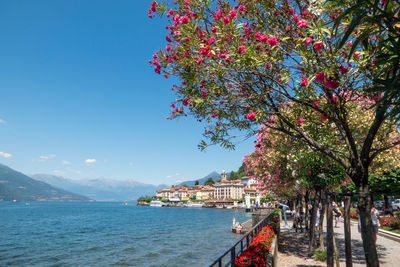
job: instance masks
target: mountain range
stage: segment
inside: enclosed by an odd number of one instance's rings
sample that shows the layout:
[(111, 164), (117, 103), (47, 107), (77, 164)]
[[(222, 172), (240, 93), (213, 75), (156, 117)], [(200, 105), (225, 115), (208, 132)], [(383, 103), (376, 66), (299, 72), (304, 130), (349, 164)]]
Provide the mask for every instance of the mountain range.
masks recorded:
[(135, 200), (142, 196), (153, 196), (158, 189), (167, 187), (169, 186), (164, 184), (156, 185), (141, 183), (130, 179), (122, 180), (116, 180), (100, 178), (94, 179), (89, 179), (75, 180), (53, 175), (43, 174), (30, 175), (32, 178), (49, 184), (55, 187), (83, 195), (98, 201), (128, 201)]
[(86, 197), (53, 187), (46, 183), (39, 181), (33, 179), (4, 165), (0, 164), (0, 200), (7, 201), (77, 201), (89, 201), (90, 199)]
[(205, 181), (206, 181), (210, 178), (213, 178), (214, 181), (216, 181), (220, 179), (220, 174), (214, 171), (214, 172), (211, 173), (202, 178), (198, 179), (199, 180), (187, 181), (181, 182), (181, 183), (177, 185), (180, 186), (186, 185), (190, 187), (195, 185), (195, 182), (198, 181), (200, 185), (203, 185)]

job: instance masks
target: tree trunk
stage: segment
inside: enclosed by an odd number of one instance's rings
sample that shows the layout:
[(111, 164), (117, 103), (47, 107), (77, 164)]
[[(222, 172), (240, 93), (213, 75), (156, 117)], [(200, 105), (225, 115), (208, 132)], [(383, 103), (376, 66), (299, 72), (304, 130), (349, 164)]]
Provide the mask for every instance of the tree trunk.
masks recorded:
[(337, 248), (335, 235), (333, 235), (333, 242), (334, 252), (334, 256), (336, 267), (340, 267), (340, 262), (339, 253)]
[(385, 216), (387, 211), (389, 207), (389, 205), (388, 198), (386, 194), (384, 194), (384, 214)]
[(325, 212), (327, 208), (327, 202), (326, 191), (324, 190), (325, 191), (321, 191), (322, 199), (322, 208), (320, 213), (319, 226), (319, 245), (321, 249), (324, 249), (324, 245), (323, 228), (323, 224)]
[(312, 211), (312, 215), (310, 225), (310, 239), (308, 251), (308, 255), (309, 257), (313, 256), (315, 247), (315, 234), (316, 216), (317, 212), (320, 201), (320, 198), (319, 191), (316, 191), (315, 195), (315, 199), (314, 204)]
[[(361, 225), (361, 233), (366, 261), (367, 267), (379, 267), (379, 262), (376, 247), (374, 240), (374, 235), (372, 222), (371, 215), (372, 202), (369, 196), (368, 180), (367, 177), (363, 177), (362, 183), (358, 188), (358, 193), (360, 194), (358, 206), (359, 210)], [(365, 173), (368, 175), (368, 172)]]
[(308, 209), (309, 201), (309, 193), (307, 190), (304, 199), (305, 197), (305, 212), (304, 221), (306, 233), (309, 228), (308, 221), (309, 213)]
[(327, 267), (333, 267), (334, 265), (334, 249), (333, 240), (334, 236), (333, 227), (333, 216), (332, 212), (334, 211), (332, 209), (331, 196), (327, 194), (326, 199), (327, 223)]
[(346, 267), (352, 267), (352, 257), (351, 240), (351, 236), (350, 217), (350, 204), (351, 200), (350, 196), (345, 196), (344, 205), (344, 225), (345, 241), (345, 245), (346, 263)]

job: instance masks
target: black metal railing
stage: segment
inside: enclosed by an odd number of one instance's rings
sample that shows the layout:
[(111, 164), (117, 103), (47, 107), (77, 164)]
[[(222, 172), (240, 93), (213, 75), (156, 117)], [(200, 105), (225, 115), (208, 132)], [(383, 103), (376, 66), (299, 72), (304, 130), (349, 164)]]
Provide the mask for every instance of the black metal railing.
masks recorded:
[(265, 218), (263, 219), (252, 228), (237, 241), (229, 248), (217, 256), (204, 267), (210, 267), (214, 266), (223, 267), (231, 266), (234, 267), (236, 257), (240, 255), (249, 245), (252, 240), (261, 230), (265, 226), (270, 222), (271, 218), (271, 213)]

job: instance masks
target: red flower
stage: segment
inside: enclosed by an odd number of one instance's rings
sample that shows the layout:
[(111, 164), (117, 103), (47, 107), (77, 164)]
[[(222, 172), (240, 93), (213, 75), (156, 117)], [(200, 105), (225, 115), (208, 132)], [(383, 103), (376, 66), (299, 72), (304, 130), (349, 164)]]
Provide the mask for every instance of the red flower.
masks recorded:
[(321, 42), (317, 42), (314, 44), (314, 48), (317, 52), (318, 51), (324, 48), (324, 44)]
[(277, 44), (278, 38), (276, 37), (270, 37), (268, 40), (268, 41), (271, 46), (275, 46)]
[(229, 17), (225, 17), (224, 16), (223, 21), (225, 24), (229, 24), (230, 22), (230, 18)]
[(306, 20), (299, 20), (297, 23), (300, 28), (304, 28), (307, 27), (308, 23)]
[(249, 112), (246, 116), (247, 119), (251, 121), (253, 121), (255, 118), (255, 114), (253, 112)]
[(301, 86), (307, 86), (308, 82), (308, 79), (306, 78), (304, 78), (300, 83)]

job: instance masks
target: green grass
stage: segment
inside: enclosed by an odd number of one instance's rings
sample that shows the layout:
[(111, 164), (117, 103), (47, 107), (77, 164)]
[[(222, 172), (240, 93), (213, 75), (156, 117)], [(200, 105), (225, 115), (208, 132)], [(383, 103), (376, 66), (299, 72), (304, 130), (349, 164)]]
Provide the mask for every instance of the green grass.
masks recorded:
[(380, 227), (381, 229), (392, 232), (398, 234), (400, 234), (400, 229), (397, 229), (386, 226), (382, 226), (384, 227)]
[(326, 248), (323, 250), (319, 249), (315, 251), (314, 255), (315, 259), (319, 260), (320, 261), (326, 261), (327, 255), (327, 253)]

